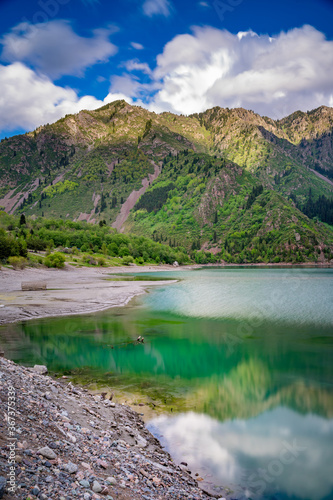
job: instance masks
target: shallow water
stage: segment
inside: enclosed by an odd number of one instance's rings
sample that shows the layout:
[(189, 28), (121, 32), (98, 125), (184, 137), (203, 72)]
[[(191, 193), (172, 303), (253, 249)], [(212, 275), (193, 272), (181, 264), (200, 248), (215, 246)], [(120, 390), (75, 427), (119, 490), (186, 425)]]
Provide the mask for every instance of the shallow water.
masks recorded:
[[(0, 332), (8, 357), (26, 364), (44, 363), (54, 372), (69, 373), (82, 382), (92, 382), (134, 395), (134, 400), (149, 402), (157, 416), (149, 421), (148, 426), (177, 460), (186, 462), (209, 483), (210, 488), (227, 495), (220, 485), (230, 486), (232, 498), (333, 499), (333, 269), (272, 269), (244, 268), (210, 269), (184, 272), (152, 273), (152, 277), (181, 277), (180, 283), (158, 287), (137, 301), (134, 306), (86, 316), (31, 321), (0, 328)], [(139, 335), (145, 337), (145, 344), (135, 342)]]

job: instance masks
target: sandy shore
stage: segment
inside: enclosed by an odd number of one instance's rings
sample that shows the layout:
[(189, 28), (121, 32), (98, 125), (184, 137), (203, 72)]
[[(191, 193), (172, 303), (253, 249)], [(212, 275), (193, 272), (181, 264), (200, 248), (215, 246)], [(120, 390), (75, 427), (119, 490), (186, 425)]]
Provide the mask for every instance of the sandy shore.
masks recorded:
[[(100, 311), (113, 307), (126, 305), (133, 297), (145, 293), (147, 287), (162, 285), (163, 281), (144, 281), (140, 282), (122, 281), (107, 281), (111, 274), (121, 273), (146, 272), (176, 270), (171, 266), (152, 266), (105, 268), (75, 268), (68, 265), (64, 270), (27, 268), (23, 270), (15, 270), (4, 268), (0, 269), (0, 324), (4, 324), (27, 319), (89, 313)], [(21, 282), (42, 281), (47, 282), (47, 289), (38, 291), (21, 291)]]

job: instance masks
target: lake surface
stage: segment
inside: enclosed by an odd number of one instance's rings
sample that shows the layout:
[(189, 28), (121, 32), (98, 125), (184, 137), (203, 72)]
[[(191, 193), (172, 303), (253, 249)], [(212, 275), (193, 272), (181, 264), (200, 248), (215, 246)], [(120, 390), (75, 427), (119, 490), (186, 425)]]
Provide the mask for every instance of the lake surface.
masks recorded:
[[(54, 372), (71, 374), (76, 381), (112, 388), (118, 396), (123, 393), (133, 404), (144, 403), (149, 405), (150, 415), (148, 426), (177, 460), (186, 462), (191, 470), (204, 478), (205, 485), (223, 497), (328, 500), (333, 496), (333, 269), (228, 268), (224, 269), (207, 269), (183, 272), (153, 273), (151, 277), (181, 278), (181, 282), (150, 289), (150, 293), (135, 301), (134, 305), (92, 315), (29, 321), (0, 328), (0, 335), (8, 357), (27, 365), (43, 362)], [(135, 342), (139, 334), (145, 338), (145, 344)]]

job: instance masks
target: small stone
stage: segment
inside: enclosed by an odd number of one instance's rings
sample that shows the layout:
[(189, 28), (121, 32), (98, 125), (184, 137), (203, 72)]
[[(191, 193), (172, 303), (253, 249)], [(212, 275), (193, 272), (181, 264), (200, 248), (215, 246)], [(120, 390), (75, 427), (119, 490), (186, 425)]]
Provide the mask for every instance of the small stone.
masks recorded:
[(83, 471), (79, 471), (78, 473), (77, 471), (76, 478), (78, 481), (79, 481), (84, 479), (84, 475)]
[(73, 474), (77, 472), (78, 470), (78, 466), (75, 464), (71, 462), (67, 462), (69, 463), (63, 465), (63, 469), (67, 471), (68, 473)]
[(91, 468), (90, 464), (83, 462), (81, 462), (81, 464), (84, 468), (88, 469), (92, 469)]
[(0, 498), (2, 498), (4, 494), (7, 481), (5, 477), (1, 476), (0, 479)]
[(112, 485), (113, 485), (117, 484), (117, 480), (113, 477), (108, 477), (106, 480)]
[(40, 489), (36, 486), (31, 490), (31, 494), (35, 496), (38, 496), (40, 492)]
[(82, 480), (78, 483), (80, 483), (80, 485), (86, 488), (90, 488), (90, 483), (86, 480)]
[(108, 467), (108, 463), (106, 461), (99, 459), (97, 460), (97, 464), (101, 467), (105, 469)]
[(92, 490), (92, 491), (96, 493), (100, 493), (102, 490), (103, 489), (99, 482), (95, 480), (93, 483)]
[(37, 453), (48, 459), (55, 459), (57, 456), (53, 450), (47, 446), (40, 449), (39, 449)]
[(42, 500), (47, 500), (48, 498), (48, 496), (43, 493), (39, 495), (39, 499)]
[(86, 492), (83, 497), (84, 500), (91, 500), (91, 495), (90, 494)]
[(75, 444), (77, 441), (76, 437), (69, 433), (67, 433), (67, 437), (69, 438), (71, 442)]
[(50, 475), (46, 477), (45, 482), (49, 483), (53, 482), (53, 477)]
[(44, 365), (35, 365), (33, 368), (34, 371), (42, 375), (44, 375), (48, 373), (48, 370), (46, 366)]
[(137, 446), (141, 448), (142, 448), (146, 447), (148, 443), (147, 443), (146, 439), (145, 439), (141, 436), (139, 434), (136, 436)]

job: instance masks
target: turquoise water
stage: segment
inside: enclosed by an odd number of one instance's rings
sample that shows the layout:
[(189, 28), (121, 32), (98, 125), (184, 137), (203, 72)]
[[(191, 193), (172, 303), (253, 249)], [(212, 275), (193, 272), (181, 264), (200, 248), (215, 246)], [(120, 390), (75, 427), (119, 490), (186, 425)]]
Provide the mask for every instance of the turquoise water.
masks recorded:
[[(225, 497), (236, 498), (306, 499), (317, 500), (333, 498), (333, 269), (209, 268), (179, 273), (152, 273), (153, 277), (180, 277), (181, 282), (154, 288), (132, 306), (92, 315), (25, 322), (0, 328), (0, 335), (8, 356), (25, 364), (44, 363), (54, 372), (67, 373), (84, 382), (95, 381), (101, 385), (136, 395), (152, 405), (157, 416), (149, 421), (148, 426), (177, 460), (187, 462), (190, 469), (203, 477), (205, 486)], [(135, 342), (138, 335), (145, 336), (145, 344)]]

